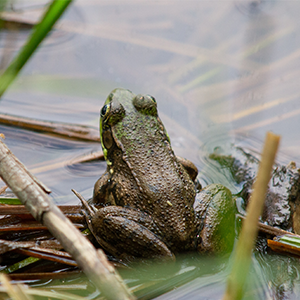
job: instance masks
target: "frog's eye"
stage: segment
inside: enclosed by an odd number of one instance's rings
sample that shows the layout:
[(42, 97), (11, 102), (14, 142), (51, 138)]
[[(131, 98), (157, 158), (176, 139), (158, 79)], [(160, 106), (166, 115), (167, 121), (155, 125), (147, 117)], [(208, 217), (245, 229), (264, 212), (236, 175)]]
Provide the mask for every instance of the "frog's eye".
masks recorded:
[(105, 104), (101, 110), (101, 118), (103, 122), (103, 124), (109, 125), (113, 125), (117, 123), (122, 120), (125, 115), (125, 110), (122, 104), (120, 103), (116, 100), (113, 100), (115, 101)]
[(106, 116), (106, 114), (108, 114), (110, 110), (110, 104), (105, 104), (102, 108), (100, 113), (102, 118)]
[(148, 97), (155, 103), (156, 103), (156, 100), (153, 96), (149, 95), (145, 95)]
[(133, 100), (133, 104), (137, 110), (143, 113), (148, 115), (157, 116), (157, 104), (155, 98), (149, 95), (137, 95)]

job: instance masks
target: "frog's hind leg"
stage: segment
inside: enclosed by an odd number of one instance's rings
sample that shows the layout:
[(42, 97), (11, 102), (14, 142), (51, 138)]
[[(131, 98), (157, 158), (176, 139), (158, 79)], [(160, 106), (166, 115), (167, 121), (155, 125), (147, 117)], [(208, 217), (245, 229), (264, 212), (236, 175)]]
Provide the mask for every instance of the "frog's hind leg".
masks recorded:
[(166, 244), (162, 241), (156, 233), (159, 231), (156, 226), (148, 215), (135, 209), (117, 206), (108, 206), (98, 210), (98, 211), (91, 221), (91, 226), (93, 229), (93, 233), (102, 247), (113, 255), (119, 258), (129, 257), (144, 258), (160, 258), (174, 260), (175, 258), (172, 252), (168, 248)]
[(229, 252), (232, 250), (235, 236), (235, 220), (236, 208), (235, 201), (229, 189), (220, 184), (211, 184), (202, 189), (202, 191), (196, 195), (194, 206), (196, 217), (196, 222), (198, 230), (197, 239), (197, 248), (199, 252), (214, 253), (216, 254), (225, 252)]

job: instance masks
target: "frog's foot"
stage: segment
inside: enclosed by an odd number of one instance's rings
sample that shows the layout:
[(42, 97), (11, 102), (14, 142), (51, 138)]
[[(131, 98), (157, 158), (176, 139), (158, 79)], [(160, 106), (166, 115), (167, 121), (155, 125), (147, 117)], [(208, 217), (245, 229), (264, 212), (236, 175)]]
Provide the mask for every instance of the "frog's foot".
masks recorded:
[(176, 260), (173, 254), (157, 234), (159, 230), (150, 217), (146, 214), (140, 211), (134, 209), (117, 206), (108, 206), (98, 210), (95, 216), (92, 218), (91, 223), (95, 237), (100, 238), (104, 243), (99, 243), (110, 253), (119, 257), (123, 257), (150, 258), (157, 258), (171, 260)]
[(97, 212), (99, 210), (93, 205), (88, 203), (85, 199), (81, 198), (80, 197), (80, 201), (82, 202), (82, 207), (81, 212), (85, 218), (87, 225), (87, 226), (91, 233), (97, 241), (102, 248), (108, 251), (113, 255), (116, 257), (118, 257), (118, 253), (115, 249), (111, 248), (109, 244), (107, 243), (99, 236), (94, 232), (94, 229), (91, 221)]
[[(90, 230), (93, 235), (94, 236), (96, 235), (93, 233), (93, 229), (91, 225), (91, 220), (97, 212), (98, 211), (95, 207), (94, 205), (90, 205), (80, 194), (80, 197), (78, 197), (80, 200), (82, 204), (81, 214), (84, 216), (89, 230)], [(75, 192), (76, 195), (79, 193)]]

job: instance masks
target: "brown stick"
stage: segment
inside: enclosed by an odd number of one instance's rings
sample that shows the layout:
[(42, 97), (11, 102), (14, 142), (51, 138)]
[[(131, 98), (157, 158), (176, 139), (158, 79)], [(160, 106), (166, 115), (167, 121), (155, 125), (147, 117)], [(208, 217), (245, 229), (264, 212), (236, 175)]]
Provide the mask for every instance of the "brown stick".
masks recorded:
[[(21, 241), (13, 241), (0, 239), (0, 254), (7, 253), (5, 252), (10, 251), (21, 248), (27, 249), (26, 248), (36, 247), (38, 242), (34, 241), (29, 241), (25, 242)], [(53, 250), (58, 250), (62, 248), (61, 244), (56, 240), (48, 240), (44, 241), (40, 241), (39, 243), (40, 247), (46, 251)], [(69, 255), (68, 253), (64, 252), (65, 253)]]
[(64, 271), (59, 273), (49, 272), (23, 273), (19, 273), (5, 274), (12, 280), (34, 280), (32, 279), (38, 280), (49, 279), (49, 278), (53, 279), (64, 278), (71, 276), (77, 275), (82, 271), (78, 270), (75, 270), (77, 271)]
[(254, 184), (254, 189), (247, 210), (247, 217), (243, 224), (238, 243), (236, 248), (232, 271), (228, 279), (226, 292), (222, 300), (233, 300), (242, 298), (244, 285), (247, 276), (251, 261), (252, 250), (257, 236), (258, 230), (257, 223), (262, 212), (266, 193), (272, 170), (277, 150), (279, 145), (280, 137), (269, 132), (268, 132), (266, 137), (262, 156), (256, 180)]
[(99, 142), (100, 140), (99, 135), (99, 131), (95, 128), (82, 125), (71, 124), (65, 123), (52, 122), (32, 119), (11, 115), (5, 114), (0, 114), (0, 124), (9, 125), (20, 128), (25, 129), (36, 131), (49, 133), (64, 137), (95, 142)]
[[(289, 235), (293, 236), (298, 237), (300, 238), (300, 236), (294, 233), (290, 232), (284, 230), (279, 228), (273, 227), (269, 225), (258, 222), (258, 229), (260, 233), (263, 233), (268, 234), (274, 236), (278, 236)], [(238, 219), (239, 218), (244, 222), (246, 219), (247, 218), (241, 215), (238, 215)]]
[(41, 186), (29, 172), (16, 158), (2, 141), (0, 141), (0, 174), (2, 178), (15, 194), (27, 208), (36, 219), (46, 226), (49, 230), (60, 242), (66, 251), (68, 251), (88, 277), (92, 280), (102, 293), (108, 299), (135, 299), (111, 264), (107, 260), (103, 251), (97, 251), (92, 245), (72, 224), (57, 207), (44, 191)]
[(29, 256), (52, 261), (73, 266), (77, 266), (77, 263), (70, 257), (69, 253), (65, 253), (61, 251), (60, 251), (45, 249), (38, 247), (30, 247), (32, 248), (24, 249), (17, 249), (13, 251), (15, 252)]
[[(1, 205), (0, 203), (0, 215), (11, 215), (30, 214), (24, 205)], [(65, 214), (79, 214), (81, 210), (81, 206), (79, 205), (62, 205), (57, 207)]]
[[(19, 232), (24, 231), (43, 230), (48, 230), (48, 228), (46, 226), (42, 225), (37, 222), (33, 223), (32, 221), (31, 223), (27, 222), (25, 223), (21, 222), (20, 224), (5, 225), (0, 227), (0, 232)], [(81, 224), (78, 224), (73, 226), (79, 229), (84, 229), (85, 227), (85, 226)]]

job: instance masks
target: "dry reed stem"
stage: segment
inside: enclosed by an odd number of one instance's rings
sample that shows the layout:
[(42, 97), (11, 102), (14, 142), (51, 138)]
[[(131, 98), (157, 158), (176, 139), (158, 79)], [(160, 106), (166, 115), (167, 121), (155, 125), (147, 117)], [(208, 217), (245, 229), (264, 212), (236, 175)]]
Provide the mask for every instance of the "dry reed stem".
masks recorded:
[(242, 228), (235, 252), (233, 267), (227, 283), (227, 290), (222, 300), (232, 300), (241, 299), (243, 295), (243, 291), (251, 261), (252, 250), (257, 236), (258, 230), (257, 224), (263, 209), (264, 202), (269, 180), (270, 180), (276, 153), (279, 145), (280, 137), (270, 132), (268, 132), (266, 136), (262, 157), (250, 202), (247, 209), (247, 216)]

